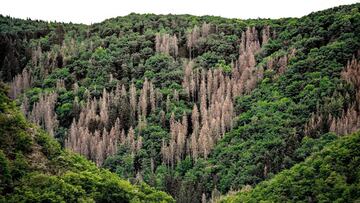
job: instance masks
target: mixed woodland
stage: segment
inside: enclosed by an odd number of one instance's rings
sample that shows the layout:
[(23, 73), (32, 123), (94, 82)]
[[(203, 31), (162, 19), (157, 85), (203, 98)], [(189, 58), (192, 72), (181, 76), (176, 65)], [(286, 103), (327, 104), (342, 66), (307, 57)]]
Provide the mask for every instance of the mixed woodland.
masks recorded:
[(0, 15), (0, 149), (0, 202), (219, 202), (355, 202), (360, 200), (360, 113), (360, 4), (352, 4), (315, 12), (301, 18), (257, 19), (242, 20), (210, 16), (135, 14), (113, 18), (91, 25), (18, 19)]

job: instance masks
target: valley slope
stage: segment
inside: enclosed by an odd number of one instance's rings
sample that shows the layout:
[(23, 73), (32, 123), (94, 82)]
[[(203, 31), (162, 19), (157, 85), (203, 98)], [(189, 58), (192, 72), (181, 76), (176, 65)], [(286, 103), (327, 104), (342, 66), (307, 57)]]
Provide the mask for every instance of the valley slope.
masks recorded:
[[(31, 138), (36, 144), (37, 137), (31, 136), (44, 130), (52, 137), (39, 136), (53, 144), (45, 149), (51, 153), (67, 154), (65, 159), (70, 168), (42, 166), (51, 171), (51, 181), (60, 180), (71, 186), (78, 175), (72, 176), (63, 171), (72, 171), (81, 175), (88, 166), (94, 172), (84, 177), (98, 180), (110, 176), (109, 180), (126, 185), (130, 196), (123, 193), (128, 199), (137, 198), (146, 201), (155, 198), (172, 201), (170, 197), (147, 186), (133, 186), (115, 176), (127, 179), (134, 184), (145, 183), (174, 197), (177, 202), (217, 201), (224, 195), (241, 191), (238, 195), (225, 198), (230, 201), (308, 201), (313, 202), (337, 199), (341, 202), (358, 200), (359, 179), (356, 174), (358, 136), (355, 132), (360, 129), (360, 51), (360, 4), (351, 4), (316, 12), (300, 18), (262, 19), (241, 20), (209, 16), (137, 14), (113, 18), (91, 25), (24, 20), (0, 16), (0, 78), (10, 86), (9, 95), (33, 125), (34, 132), (27, 132), (26, 128), (20, 134)], [(89, 191), (82, 186), (82, 179), (75, 184), (86, 197), (98, 202), (101, 195), (97, 186)], [(48, 155), (36, 157), (39, 153), (28, 152), (40, 166), (52, 160)], [(12, 162), (17, 158), (6, 151), (14, 152), (6, 147), (11, 145), (2, 146), (4, 160)], [(64, 148), (81, 155), (94, 162), (96, 166), (72, 153), (64, 152)], [(38, 144), (25, 146), (35, 152), (44, 149)], [(80, 171), (72, 159), (81, 159)], [(332, 154), (341, 160), (328, 160), (328, 154)], [(314, 184), (320, 187), (311, 191), (309, 186)], [(7, 140), (10, 134), (3, 134), (2, 139)], [(24, 185), (30, 190), (36, 185)], [(21, 118), (25, 126), (31, 125)], [(18, 144), (22, 140), (11, 141)]]

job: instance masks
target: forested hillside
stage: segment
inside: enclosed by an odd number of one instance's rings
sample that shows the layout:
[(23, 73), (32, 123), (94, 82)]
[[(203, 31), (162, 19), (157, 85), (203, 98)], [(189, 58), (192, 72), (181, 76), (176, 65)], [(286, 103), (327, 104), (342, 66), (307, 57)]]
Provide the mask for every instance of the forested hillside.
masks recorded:
[[(135, 198), (142, 200), (172, 200), (169, 196), (148, 187), (143, 182), (174, 197), (177, 202), (202, 202), (219, 200), (221, 195), (242, 191), (238, 195), (226, 199), (236, 201), (307, 201), (311, 202), (335, 200), (322, 182), (306, 182), (320, 186), (317, 190), (309, 190), (308, 186), (297, 182), (312, 179), (319, 169), (317, 164), (333, 166), (331, 176), (328, 168), (318, 177), (319, 181), (326, 179), (342, 188), (331, 194), (342, 203), (358, 199), (359, 180), (357, 166), (359, 155), (356, 150), (359, 141), (357, 134), (346, 137), (360, 128), (360, 23), (360, 4), (353, 4), (316, 12), (300, 18), (241, 20), (209, 16), (134, 14), (110, 19), (91, 25), (23, 20), (0, 16), (0, 78), (10, 86), (8, 96), (14, 100), (26, 118), (46, 131), (52, 138), (48, 138), (53, 144), (46, 149), (61, 151), (65, 148), (83, 156), (92, 161), (99, 167), (111, 170), (98, 169), (75, 154), (66, 155), (84, 161), (84, 166), (76, 166), (96, 172), (88, 175), (97, 180), (110, 176), (110, 181), (121, 182), (114, 174), (142, 186), (132, 186), (126, 182), (131, 189), (141, 187), (128, 200)], [(8, 191), (4, 189), (3, 195), (11, 194), (15, 198), (29, 198), (21, 187), (15, 185)], [(354, 160), (334, 162), (327, 160), (327, 153), (343, 153), (338, 159), (353, 157)], [(64, 180), (66, 184), (75, 184), (55, 167), (54, 180)], [(5, 144), (3, 159), (13, 165), (16, 156), (8, 154)], [(86, 196), (96, 202), (111, 201), (98, 199), (99, 189)], [(294, 176), (294, 180), (283, 186), (281, 182)], [(0, 138), (6, 140), (12, 134), (5, 134)], [(314, 167), (314, 171), (304, 174), (306, 169)], [(25, 131), (21, 135), (28, 136), (33, 133)], [(287, 191), (292, 186), (297, 187), (296, 191)], [(73, 187), (84, 183), (79, 179)], [(24, 185), (30, 190), (36, 185)], [(76, 173), (84, 173), (80, 169), (74, 169)], [(349, 171), (344, 171), (340, 166), (346, 166)], [(22, 117), (13, 110), (17, 117)], [(304, 192), (298, 195), (297, 190)]]
[(6, 91), (4, 84), (0, 83), (0, 160), (0, 202), (12, 202), (16, 203), (21, 202), (175, 202), (172, 198), (163, 192), (157, 191), (142, 182), (135, 186), (104, 169), (100, 169), (83, 157), (67, 151), (62, 150), (60, 144), (52, 138), (45, 132), (32, 124), (28, 123), (20, 111), (16, 108), (14, 103), (6, 95)]
[(236, 196), (230, 196), (222, 202), (258, 202), (265, 200), (272, 202), (356, 202), (360, 200), (359, 187), (360, 180), (359, 173), (359, 162), (360, 133), (356, 133), (345, 137), (340, 138), (335, 142), (331, 143), (318, 153), (313, 155), (304, 162), (296, 165), (290, 169), (283, 171), (268, 181), (265, 181), (259, 184), (253, 189), (250, 187), (244, 187), (240, 193)]

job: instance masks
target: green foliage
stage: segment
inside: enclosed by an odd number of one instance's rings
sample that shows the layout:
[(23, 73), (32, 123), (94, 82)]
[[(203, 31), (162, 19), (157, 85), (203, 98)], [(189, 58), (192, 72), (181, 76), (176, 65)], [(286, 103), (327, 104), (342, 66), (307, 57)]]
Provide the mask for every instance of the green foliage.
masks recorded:
[(61, 147), (59, 143), (55, 140), (53, 139), (47, 134), (44, 131), (40, 130), (39, 130), (38, 134), (35, 139), (37, 144), (38, 144), (41, 146), (41, 150), (44, 155), (50, 160), (60, 155), (61, 153)]
[(333, 133), (329, 133), (322, 135), (320, 138), (316, 139), (308, 137), (304, 137), (301, 143), (301, 145), (295, 152), (296, 156), (299, 160), (303, 160), (307, 157), (316, 152), (318, 152), (322, 150), (324, 146), (325, 146), (329, 143), (333, 142), (333, 141), (337, 140), (338, 137)]
[[(58, 95), (55, 108), (60, 125), (55, 132), (55, 137), (63, 144), (71, 122), (79, 113), (74, 104), (75, 97), (79, 99), (78, 104), (84, 106), (88, 99), (99, 98), (104, 90), (114, 90), (117, 82), (127, 88), (132, 81), (139, 91), (146, 77), (162, 94), (158, 106), (147, 118), (147, 125), (143, 130), (136, 129), (136, 136), (143, 136), (143, 148), (134, 154), (128, 147), (120, 145), (116, 154), (105, 161), (104, 167), (117, 174), (134, 182), (136, 174), (140, 174), (147, 183), (172, 194), (180, 202), (199, 202), (203, 193), (209, 198), (215, 187), (223, 193), (250, 185), (255, 187), (254, 192), (240, 194), (238, 200), (250, 201), (253, 197), (257, 200), (282, 201), (336, 201), (343, 202), (353, 200), (360, 195), (353, 190), (359, 185), (352, 185), (356, 178), (340, 170), (329, 171), (327, 166), (302, 167), (307, 161), (299, 165), (295, 164), (320, 151), (325, 152), (328, 144), (340, 142), (335, 135), (329, 133), (329, 124), (323, 124), (310, 135), (305, 135), (304, 128), (312, 113), (317, 112), (326, 116), (339, 117), (350, 105), (355, 96), (354, 87), (347, 85), (340, 79), (340, 72), (346, 64), (360, 50), (360, 3), (317, 12), (300, 18), (241, 20), (209, 16), (134, 14), (110, 19), (90, 26), (15, 19), (0, 16), (0, 79), (9, 81), (26, 67), (32, 74), (32, 87), (25, 92), (31, 108), (42, 92), (55, 91)], [(145, 185), (132, 186), (104, 170), (100, 170), (82, 158), (63, 151), (59, 144), (40, 130), (26, 122), (22, 115), (15, 108), (15, 104), (6, 97), (3, 85), (0, 85), (0, 146), (5, 156), (0, 155), (0, 163), (5, 175), (0, 178), (10, 186), (1, 182), (0, 189), (7, 192), (17, 187), (12, 198), (14, 202), (25, 200), (39, 201), (110, 202), (117, 198), (123, 198), (127, 201), (151, 201), (158, 202), (162, 199), (172, 201), (168, 196)], [(255, 27), (261, 39), (261, 29), (268, 24), (272, 33), (276, 33), (256, 56), (257, 65), (265, 69), (263, 79), (253, 91), (237, 98), (235, 104), (236, 119), (232, 130), (224, 135), (207, 159), (193, 160), (185, 155), (174, 167), (165, 166), (160, 155), (162, 140), (169, 139), (169, 125), (161, 123), (161, 110), (166, 109), (165, 120), (169, 120), (172, 112), (179, 121), (185, 111), (189, 115), (194, 104), (200, 101), (189, 101), (182, 85), (184, 64), (191, 56), (195, 70), (218, 68), (227, 73), (231, 72), (231, 65), (238, 59), (241, 36), (246, 27)], [(178, 56), (174, 57), (167, 54), (155, 52), (155, 33), (167, 33), (178, 37)], [(130, 107), (121, 102), (109, 111), (109, 123), (113, 124), (119, 112), (123, 113), (120, 122), (125, 130), (138, 123), (130, 117)], [(196, 26), (200, 27), (205, 22), (211, 24), (211, 33), (206, 37), (200, 36), (189, 55), (186, 34)], [(285, 71), (280, 74), (278, 64), (271, 71), (266, 62), (286, 55), (289, 59)], [(264, 184), (264, 190), (274, 196), (252, 196), (259, 190), (257, 184)], [(30, 52), (39, 48), (43, 51), (41, 57), (34, 64)], [(46, 160), (43, 165), (26, 157), (40, 155), (39, 160)], [(65, 88), (56, 88), (56, 82), (61, 79), (65, 81)], [(31, 181), (42, 182), (38, 190)], [(276, 187), (267, 186), (268, 182), (260, 183), (269, 179)], [(290, 167), (294, 167), (282, 175), (275, 175)], [(313, 194), (308, 188), (309, 183), (315, 186)], [(347, 168), (355, 168), (356, 158)], [(172, 99), (176, 90), (180, 99)], [(37, 163), (39, 170), (31, 169)], [(75, 92), (75, 82), (78, 87)]]
[(15, 160), (13, 160), (11, 172), (12, 173), (11, 175), (13, 179), (17, 180), (23, 177), (29, 170), (29, 165), (27, 161), (25, 156), (21, 153), (17, 153), (15, 156)]
[(135, 176), (136, 175), (134, 165), (134, 154), (132, 154), (129, 148), (124, 146), (120, 146), (117, 152), (117, 154), (111, 157), (107, 158), (107, 159), (104, 164), (104, 167), (109, 169), (117, 174), (122, 177), (130, 178)]
[(215, 53), (213, 52), (205, 52), (205, 53), (198, 57), (198, 59), (197, 59), (200, 66), (208, 68), (215, 67), (219, 60), (221, 60), (221, 57)]
[(72, 119), (74, 115), (73, 114), (73, 104), (71, 103), (64, 103), (56, 109), (56, 112), (58, 116), (60, 123), (63, 123), (63, 126), (70, 126), (71, 124)]
[(309, 201), (318, 202), (353, 202), (358, 200), (360, 179), (359, 174), (360, 155), (359, 151), (360, 143), (360, 132), (349, 135), (327, 145), (319, 152), (314, 154), (303, 162), (281, 172), (270, 180), (260, 183), (252, 190), (245, 192), (240, 192), (238, 195), (229, 197), (222, 202), (258, 202), (262, 201), (275, 202), (305, 202)]
[(15, 110), (15, 103), (8, 98), (5, 93), (6, 90), (4, 84), (0, 82), (0, 148), (6, 153), (11, 153), (9, 152), (15, 153), (19, 151), (26, 152), (32, 151), (31, 150), (32, 139), (27, 135), (26, 130), (29, 126), (26, 122), (24, 118), (19, 111)]
[(0, 201), (13, 202), (174, 202), (174, 200), (164, 192), (160, 192), (144, 184), (138, 185), (132, 185), (127, 181), (121, 179), (116, 175), (104, 169), (99, 169), (92, 163), (80, 156), (63, 150), (58, 142), (43, 131), (27, 123), (22, 115), (17, 110), (14, 103), (5, 94), (6, 91), (4, 85), (0, 83), (0, 156)]
[[(145, 62), (144, 68), (144, 72), (141, 71), (141, 74), (144, 74), (144, 77), (149, 76), (151, 76), (147, 79), (151, 79), (156, 86), (159, 87), (169, 87), (172, 81), (173, 82), (177, 82), (181, 85), (182, 73), (177, 68), (178, 65), (176, 63), (172, 57), (166, 54), (155, 54), (147, 59)], [(155, 74), (156, 72), (156, 77), (152, 74)]]
[(55, 88), (56, 86), (56, 82), (60, 80), (64, 80), (65, 84), (71, 84), (74, 82), (74, 78), (73, 77), (70, 73), (68, 68), (60, 68), (62, 69), (57, 69), (48, 76), (43, 82), (43, 88)]
[(231, 66), (226, 64), (225, 61), (226, 60), (221, 60), (214, 66), (218, 68), (219, 68), (225, 73), (231, 73), (232, 69), (232, 68)]
[(0, 195), (1, 197), (4, 192), (4, 190), (8, 189), (11, 186), (12, 182), (12, 178), (10, 172), (10, 166), (9, 161), (2, 150), (0, 150), (0, 185), (0, 189), (1, 195)]
[(150, 70), (154, 72), (168, 71), (171, 70), (171, 63), (173, 59), (172, 60), (171, 56), (163, 54), (157, 54), (153, 56), (146, 60), (145, 67), (145, 71)]
[(107, 159), (104, 164), (104, 167), (118, 174), (119, 176), (128, 178), (133, 179), (138, 171), (144, 171), (144, 180), (148, 183), (152, 184), (153, 186), (157, 186), (155, 178), (152, 173), (151, 168), (151, 163), (150, 159), (151, 157), (154, 165), (160, 165), (162, 162), (161, 156), (161, 152), (162, 140), (169, 140), (169, 133), (165, 131), (162, 127), (155, 125), (149, 125), (145, 127), (147, 128), (141, 130), (138, 136), (142, 136), (143, 142), (143, 146), (141, 150), (135, 154), (130, 150), (129, 146), (124, 145), (120, 145), (118, 149), (117, 154), (108, 158)]
[(60, 178), (56, 176), (53, 176), (42, 174), (33, 173), (28, 175), (22, 181), (20, 186), (15, 188), (15, 194), (9, 197), (8, 202), (20, 202), (24, 201), (37, 202), (96, 202), (91, 198), (87, 198), (84, 190), (80, 187), (75, 186), (65, 182)]
[[(297, 49), (296, 57), (291, 59), (285, 72), (279, 78), (271, 74), (265, 74), (265, 79), (250, 95), (238, 98), (236, 112), (241, 113), (237, 118), (236, 127), (226, 135), (217, 145), (209, 161), (214, 167), (219, 180), (215, 179), (213, 181), (221, 192), (227, 192), (230, 188), (239, 189), (246, 185), (254, 185), (265, 179), (270, 178), (275, 174), (286, 168), (290, 167), (321, 148), (322, 145), (334, 139), (327, 136), (315, 141), (317, 145), (309, 143), (299, 143), (304, 136), (303, 129), (312, 112), (319, 111), (325, 115), (339, 115), (339, 111), (344, 108), (345, 94), (339, 92), (351, 92), (351, 89), (344, 89), (339, 78), (340, 71), (345, 64), (360, 47), (360, 39), (353, 34), (356, 29), (356, 22), (348, 25), (354, 29), (345, 29), (341, 34), (312, 32), (311, 27), (318, 27), (322, 30), (326, 30), (337, 23), (336, 20), (326, 23), (319, 19), (320, 16), (344, 16), (349, 7), (341, 7), (336, 11), (328, 10), (325, 15), (322, 12), (302, 18), (290, 23), (296, 23), (297, 27), (287, 28), (280, 33), (277, 41), (270, 40), (270, 45), (265, 46), (264, 51), (267, 55), (281, 48), (281, 52), (286, 49), (301, 44)], [(327, 132), (328, 126), (323, 125), (318, 130), (317, 134), (311, 135), (316, 138)], [(303, 46), (305, 41), (310, 48)], [(261, 53), (257, 59), (261, 61)], [(324, 37), (324, 40), (317, 40)], [(275, 42), (279, 44), (275, 46)]]

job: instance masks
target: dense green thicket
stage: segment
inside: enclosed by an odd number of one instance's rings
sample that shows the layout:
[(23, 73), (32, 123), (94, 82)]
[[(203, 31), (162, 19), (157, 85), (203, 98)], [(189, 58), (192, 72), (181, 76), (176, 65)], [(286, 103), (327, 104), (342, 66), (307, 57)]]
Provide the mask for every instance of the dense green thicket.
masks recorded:
[[(360, 47), (360, 40), (357, 34), (360, 28), (360, 16), (357, 8), (347, 7), (340, 7), (304, 17), (289, 24), (285, 30), (279, 34), (279, 47), (292, 47), (297, 50), (296, 57), (291, 60), (284, 74), (275, 79), (271, 75), (265, 78), (260, 85), (252, 94), (239, 98), (237, 108), (240, 115), (237, 121), (238, 127), (227, 134), (217, 146), (210, 161), (216, 166), (214, 170), (219, 176), (218, 188), (226, 192), (230, 187), (237, 188), (241, 185), (254, 184), (269, 177), (283, 169), (288, 167), (299, 161), (294, 152), (301, 145), (301, 141), (304, 136), (304, 126), (312, 112), (320, 111), (324, 114), (338, 116), (341, 112), (352, 99), (348, 97), (347, 92), (354, 98), (354, 94), (342, 84), (339, 76), (342, 69)], [(328, 131), (328, 127), (325, 123), (314, 134), (308, 135), (316, 138)]]
[(359, 157), (360, 133), (358, 132), (339, 139), (327, 145), (319, 152), (314, 154), (301, 163), (296, 165), (289, 169), (281, 172), (269, 180), (259, 184), (253, 189), (249, 188), (234, 196), (227, 197), (223, 202), (258, 202), (262, 201), (271, 202), (354, 202), (359, 201), (359, 189), (360, 185), (359, 167), (360, 161)]
[[(311, 153), (301, 154), (300, 150), (307, 140), (302, 141), (304, 134), (304, 126), (312, 112), (318, 111), (326, 115), (339, 116), (354, 98), (351, 88), (343, 84), (339, 77), (341, 71), (347, 62), (359, 49), (359, 36), (355, 33), (359, 32), (359, 14), (357, 6), (353, 7), (341, 7), (309, 15), (300, 19), (293, 19), (286, 25), (283, 31), (278, 33), (278, 39), (270, 42), (259, 56), (258, 60), (265, 56), (296, 48), (296, 57), (291, 60), (284, 74), (276, 78), (271, 71), (266, 72), (264, 80), (251, 94), (239, 98), (237, 104), (237, 111), (240, 115), (237, 120), (237, 127), (228, 133), (217, 145), (209, 160), (205, 162), (197, 162), (194, 167), (190, 167), (184, 176), (178, 174), (179, 178), (183, 177), (182, 187), (202, 187), (209, 192), (215, 187), (222, 192), (240, 188), (248, 184), (253, 185), (302, 160)], [(308, 135), (316, 139), (322, 139), (322, 134), (328, 132), (329, 126), (325, 122), (314, 134)]]
[(79, 155), (62, 150), (58, 142), (41, 130), (26, 121), (21, 113), (16, 109), (15, 104), (6, 95), (3, 83), (0, 87), (0, 181), (0, 202), (173, 202), (172, 198), (163, 192), (160, 192), (143, 183), (135, 186), (126, 181), (121, 179), (116, 175), (106, 170), (97, 168), (94, 164)]
[[(311, 132), (305, 132), (305, 127), (312, 114), (324, 115), (324, 121), (329, 117), (340, 117), (356, 99), (355, 88), (341, 79), (340, 74), (347, 62), (353, 58), (358, 59), (360, 46), (360, 3), (317, 12), (301, 18), (242, 20), (207, 16), (135, 14), (110, 19), (90, 26), (58, 23), (49, 23), (0, 17), (0, 48), (0, 79), (9, 81), (24, 68), (31, 74), (31, 86), (22, 89), (17, 98), (18, 103), (27, 104), (29, 113), (42, 96), (51, 92), (57, 95), (54, 107), (58, 122), (53, 135), (63, 146), (69, 136), (72, 122), (80, 117), (81, 108), (85, 108), (89, 99), (102, 97), (105, 91), (111, 92), (123, 84), (129, 96), (131, 83), (137, 88), (135, 95), (139, 97), (146, 77), (162, 93), (154, 111), (148, 105), (145, 127), (139, 127), (140, 120), (133, 117), (128, 97), (121, 97), (109, 112), (109, 122), (102, 126), (94, 121), (92, 133), (98, 125), (109, 131), (116, 121), (117, 114), (125, 133), (133, 126), (136, 140), (142, 139), (141, 148), (135, 152), (129, 145), (118, 145), (116, 153), (103, 162), (103, 167), (133, 182), (141, 180), (172, 195), (180, 202), (200, 202), (203, 196), (209, 199), (232, 190), (238, 190), (247, 185), (253, 186), (304, 160), (310, 155), (319, 151), (329, 142), (337, 142), (337, 136), (329, 132), (329, 122), (324, 122)], [(171, 140), (170, 119), (181, 120), (185, 111), (185, 118), (191, 121), (191, 114), (194, 104), (199, 105), (200, 101), (189, 99), (183, 87), (184, 68), (191, 57), (194, 70), (222, 70), (225, 76), (229, 76), (238, 58), (242, 33), (247, 31), (247, 27), (254, 27), (262, 44), (261, 33), (269, 25), (272, 35), (256, 55), (256, 67), (264, 69), (264, 73), (254, 90), (238, 97), (235, 102), (235, 116), (233, 128), (218, 141), (207, 158), (195, 159), (187, 154), (182, 156), (174, 165), (166, 164), (161, 154), (162, 142)], [(92, 194), (85, 197), (100, 201), (100, 197), (107, 188), (94, 191), (93, 187), (83, 188), (87, 185), (96, 185), (97, 181), (83, 185), (71, 172), (49, 177), (25, 172), (42, 183), (45, 189), (51, 182), (64, 182), (58, 187), (53, 187), (53, 191), (68, 188), (70, 194)], [(16, 159), (11, 147), (17, 144), (16, 149), (26, 152), (36, 139), (30, 139), (24, 131), (15, 137), (2, 143), (14, 143), (2, 146), (4, 156), (0, 160), (5, 163)], [(178, 54), (159, 53), (156, 49), (156, 38), (159, 33), (177, 37)], [(187, 36), (206, 23), (210, 25), (209, 34), (198, 39), (196, 46), (189, 48)], [(288, 57), (285, 71), (275, 62), (282, 57)], [(31, 181), (27, 181), (15, 194), (32, 189)], [(107, 179), (99, 172), (88, 175), (96, 180)], [(4, 177), (12, 177), (10, 167), (4, 167)], [(55, 144), (47, 148), (51, 155), (54, 146), (61, 147)], [(85, 176), (81, 171), (75, 170), (79, 177)], [(193, 127), (190, 123), (186, 130), (192, 131)], [(274, 68), (269, 65), (270, 61), (275, 61)], [(15, 185), (7, 189), (3, 190), (14, 190)], [(356, 199), (356, 195), (348, 198)], [(86, 176), (83, 181), (89, 181)]]

